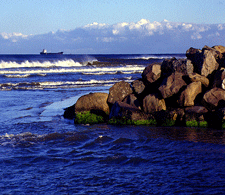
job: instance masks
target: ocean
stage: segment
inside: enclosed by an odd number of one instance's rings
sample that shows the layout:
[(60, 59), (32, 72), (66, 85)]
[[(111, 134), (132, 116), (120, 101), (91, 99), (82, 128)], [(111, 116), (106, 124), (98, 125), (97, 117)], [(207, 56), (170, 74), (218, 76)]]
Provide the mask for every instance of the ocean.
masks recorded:
[(108, 55), (74, 55), (0, 55), (0, 168), (0, 194), (7, 194), (224, 194), (225, 190), (225, 135), (223, 130), (204, 128), (160, 127), (140, 126), (122, 126), (101, 124), (91, 125), (75, 125), (73, 120), (63, 119), (64, 109), (74, 104), (79, 97), (90, 92), (108, 92), (110, 87), (115, 83), (123, 80), (130, 83), (136, 79), (141, 78), (141, 74), (145, 67), (152, 63), (161, 62), (166, 58), (185, 58), (185, 54), (150, 54)]

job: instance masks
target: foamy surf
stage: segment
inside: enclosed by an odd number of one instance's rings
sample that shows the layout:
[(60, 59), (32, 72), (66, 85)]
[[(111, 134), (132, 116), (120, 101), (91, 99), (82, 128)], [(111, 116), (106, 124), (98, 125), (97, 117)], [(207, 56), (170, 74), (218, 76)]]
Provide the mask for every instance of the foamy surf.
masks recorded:
[(122, 72), (128, 72), (135, 71), (133, 72), (140, 71), (144, 71), (142, 70), (146, 67), (142, 66), (134, 66), (126, 65), (128, 66), (110, 67), (85, 67), (83, 68), (82, 66), (78, 68), (57, 68), (39, 69), (33, 69), (9, 70), (0, 70), (0, 74), (10, 75), (15, 74), (19, 74), (23, 75), (30, 74), (40, 74), (59, 73), (75, 73), (92, 74), (90, 73), (97, 74), (101, 74), (108, 73), (108, 71), (111, 75), (113, 71), (115, 73), (119, 71)]
[(29, 61), (27, 60), (20, 63), (21, 62), (9, 61), (10, 62), (4, 61), (2, 60), (0, 63), (0, 69), (20, 68), (43, 68), (60, 67), (80, 67), (85, 65), (83, 64), (75, 61), (71, 59), (67, 60), (63, 60), (51, 61), (38, 62), (40, 61)]

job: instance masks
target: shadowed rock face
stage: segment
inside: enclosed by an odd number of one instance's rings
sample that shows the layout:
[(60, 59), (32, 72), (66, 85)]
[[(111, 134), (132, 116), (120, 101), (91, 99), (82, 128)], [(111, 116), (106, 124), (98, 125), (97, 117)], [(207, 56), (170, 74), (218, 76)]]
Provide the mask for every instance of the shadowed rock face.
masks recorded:
[(162, 71), (162, 75), (165, 77), (167, 77), (173, 73), (176, 72), (183, 73), (181, 74), (186, 75), (192, 73), (193, 73), (193, 65), (190, 60), (184, 59), (176, 59), (175, 57), (171, 59), (167, 59), (163, 61), (161, 69)]
[(186, 85), (186, 84), (182, 77), (183, 77), (183, 74), (178, 72), (174, 72), (176, 73), (173, 73), (168, 77), (165, 79), (164, 80), (160, 87), (159, 86), (159, 91), (160, 91), (162, 96), (164, 99), (169, 97), (173, 96), (173, 95), (178, 93), (182, 87)]
[(129, 105), (137, 107), (139, 109), (141, 109), (141, 106), (138, 99), (134, 94), (129, 94), (131, 95), (126, 96), (124, 100), (122, 101), (125, 103), (129, 104)]
[(110, 119), (114, 117), (117, 118), (124, 118), (132, 120), (147, 120), (148, 118), (147, 114), (142, 111), (136, 107), (134, 106), (132, 106), (126, 103), (117, 101), (117, 102), (114, 103), (111, 109), (111, 111), (109, 117)]

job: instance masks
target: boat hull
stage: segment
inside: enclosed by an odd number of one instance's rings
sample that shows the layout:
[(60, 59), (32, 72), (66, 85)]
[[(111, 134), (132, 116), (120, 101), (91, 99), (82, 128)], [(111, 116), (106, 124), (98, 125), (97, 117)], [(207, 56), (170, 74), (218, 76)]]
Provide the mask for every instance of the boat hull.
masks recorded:
[(62, 55), (63, 53), (64, 52), (53, 53), (49, 53), (45, 52), (47, 53), (43, 52), (40, 52), (41, 55)]

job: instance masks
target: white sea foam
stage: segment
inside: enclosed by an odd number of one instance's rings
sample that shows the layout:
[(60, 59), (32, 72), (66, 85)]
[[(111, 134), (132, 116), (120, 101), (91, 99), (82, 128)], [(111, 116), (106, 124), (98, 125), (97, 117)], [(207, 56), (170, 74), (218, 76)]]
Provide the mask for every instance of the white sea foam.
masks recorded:
[[(88, 87), (93, 86), (99, 86), (97, 85), (105, 86), (109, 86), (114, 84), (115, 83), (121, 81), (116, 79), (104, 80), (99, 80), (91, 79), (93, 80), (83, 81), (51, 81), (41, 82), (37, 82), (27, 83), (29, 82), (21, 83), (6, 83), (0, 84), (0, 89), (3, 90), (18, 89), (23, 89), (27, 90), (32, 89), (43, 89), (50, 88), (48, 89), (61, 88), (75, 88), (84, 86)], [(125, 81), (127, 82), (131, 82), (133, 81), (131, 76), (129, 77), (125, 77)]]
[[(144, 60), (157, 59), (161, 60), (166, 59), (170, 59), (174, 57), (175, 56), (169, 55), (143, 55), (141, 56), (137, 56), (129, 58), (130, 59), (137, 59)], [(186, 57), (184, 56), (176, 56), (177, 59), (184, 58)]]
[(9, 75), (5, 75), (5, 77), (10, 78), (26, 78), (30, 76), (30, 74), (13, 74), (11, 75), (10, 73)]
[(0, 74), (8, 74), (6, 75), (15, 74), (24, 74), (22, 75), (29, 74), (39, 74), (58, 73), (79, 73), (88, 74), (86, 73), (93, 74), (100, 74), (116, 72), (120, 71), (121, 72), (134, 72), (143, 71), (145, 67), (143, 66), (137, 66), (127, 65), (129, 66), (113, 67), (107, 67), (101, 68), (103, 67), (83, 68), (56, 68), (42, 69), (24, 70), (0, 70)]
[(2, 61), (0, 63), (0, 69), (15, 68), (35, 68), (40, 67), (44, 68), (57, 67), (79, 67), (84, 65), (78, 62), (73, 61), (72, 59), (67, 59), (69, 60), (61, 60), (50, 62), (52, 61), (43, 61), (45, 62), (34, 61), (30, 62), (27, 60), (21, 63), (18, 63), (14, 61), (8, 61), (10, 62)]

